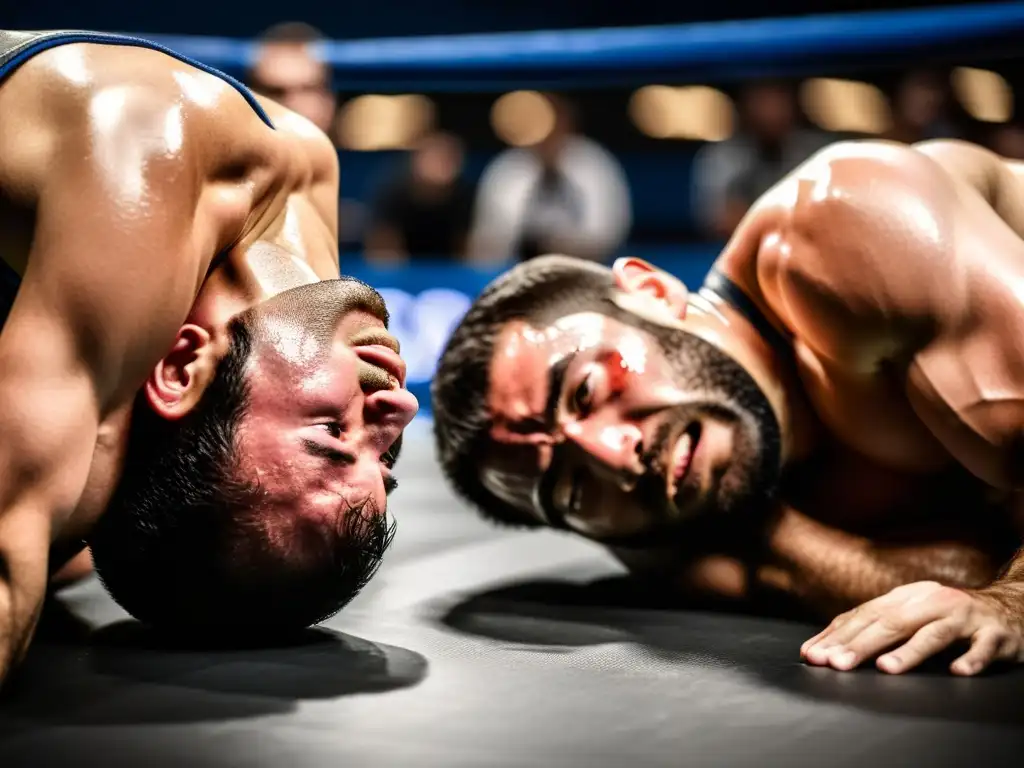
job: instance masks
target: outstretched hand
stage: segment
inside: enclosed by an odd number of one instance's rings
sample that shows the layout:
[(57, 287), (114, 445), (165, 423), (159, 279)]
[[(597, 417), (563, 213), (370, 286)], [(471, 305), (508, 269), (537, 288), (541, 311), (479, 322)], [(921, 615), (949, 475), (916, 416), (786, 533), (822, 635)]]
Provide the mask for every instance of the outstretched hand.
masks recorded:
[(996, 585), (980, 590), (961, 590), (930, 581), (922, 581), (901, 586), (834, 619), (826, 629), (801, 646), (801, 659), (810, 664), (848, 671), (877, 656), (877, 667), (883, 672), (897, 674), (911, 670), (957, 641), (968, 640), (971, 648), (952, 663), (950, 672), (960, 675), (975, 675), (997, 660), (1024, 662), (1024, 588), (1017, 585)]

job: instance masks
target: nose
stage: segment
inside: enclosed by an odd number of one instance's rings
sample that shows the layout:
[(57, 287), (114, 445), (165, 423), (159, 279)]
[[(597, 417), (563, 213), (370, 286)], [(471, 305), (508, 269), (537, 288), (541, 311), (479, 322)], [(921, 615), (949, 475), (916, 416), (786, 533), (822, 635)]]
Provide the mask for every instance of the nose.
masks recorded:
[(640, 456), (642, 449), (642, 433), (639, 426), (630, 422), (602, 424), (583, 421), (567, 425), (565, 429), (565, 437), (591, 458), (594, 470), (600, 474), (604, 474), (627, 490), (634, 480), (644, 472)]
[(416, 415), (419, 409), (418, 399), (406, 389), (379, 389), (366, 396), (364, 407), (364, 419), (369, 424), (393, 429), (396, 435), (406, 428)]

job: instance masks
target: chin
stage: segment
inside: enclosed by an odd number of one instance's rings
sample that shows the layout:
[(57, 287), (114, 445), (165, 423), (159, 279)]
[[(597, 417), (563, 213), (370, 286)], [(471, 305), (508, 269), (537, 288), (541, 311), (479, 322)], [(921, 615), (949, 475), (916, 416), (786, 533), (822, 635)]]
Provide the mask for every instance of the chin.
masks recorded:
[[(757, 471), (763, 464), (757, 460), (749, 463), (745, 462), (732, 464), (707, 493), (697, 497), (690, 495), (686, 501), (677, 500), (674, 508), (682, 511), (674, 513), (673, 519), (682, 522), (706, 518), (723, 517), (741, 514), (771, 497), (776, 486), (776, 480)], [(685, 487), (679, 496), (687, 496)]]

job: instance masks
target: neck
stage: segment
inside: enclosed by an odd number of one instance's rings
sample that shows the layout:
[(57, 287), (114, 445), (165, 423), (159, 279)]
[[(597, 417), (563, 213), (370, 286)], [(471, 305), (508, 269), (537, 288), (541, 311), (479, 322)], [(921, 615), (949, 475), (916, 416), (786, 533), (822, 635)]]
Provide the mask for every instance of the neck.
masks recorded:
[(208, 276), (187, 320), (211, 331), (225, 327), (233, 317), (283, 292), (300, 286), (318, 282), (322, 279), (307, 262), (293, 255), (285, 249), (271, 243), (259, 242), (249, 248), (240, 257), (227, 260)]
[(684, 324), (687, 330), (713, 344), (741, 365), (757, 383), (772, 409), (779, 425), (782, 442), (782, 461), (786, 464), (807, 456), (813, 441), (813, 419), (794, 367), (792, 347), (779, 320), (765, 313), (748, 297), (747, 302), (737, 301), (735, 296), (725, 295), (721, 284), (710, 281), (696, 294), (691, 294)]

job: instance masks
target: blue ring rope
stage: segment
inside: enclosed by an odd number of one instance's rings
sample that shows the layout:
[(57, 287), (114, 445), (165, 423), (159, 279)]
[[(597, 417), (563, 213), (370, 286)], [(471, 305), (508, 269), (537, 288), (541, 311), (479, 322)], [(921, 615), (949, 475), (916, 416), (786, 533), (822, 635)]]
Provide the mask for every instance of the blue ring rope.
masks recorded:
[[(801, 69), (812, 63), (816, 66), (869, 66), (873, 56), (959, 55), (966, 50), (988, 56), (1016, 53), (1024, 30), (1024, 1), (921, 9), (647, 27), (419, 37), (325, 42), (321, 51), (347, 89), (354, 82), (386, 84), (430, 84), (434, 88), (500, 87), (513, 83), (554, 82), (602, 76), (602, 80), (635, 81), (657, 73), (681, 75), (717, 73), (727, 76)], [(249, 66), (255, 52), (255, 42), (220, 38), (147, 36), (159, 43), (217, 68), (236, 71)]]

